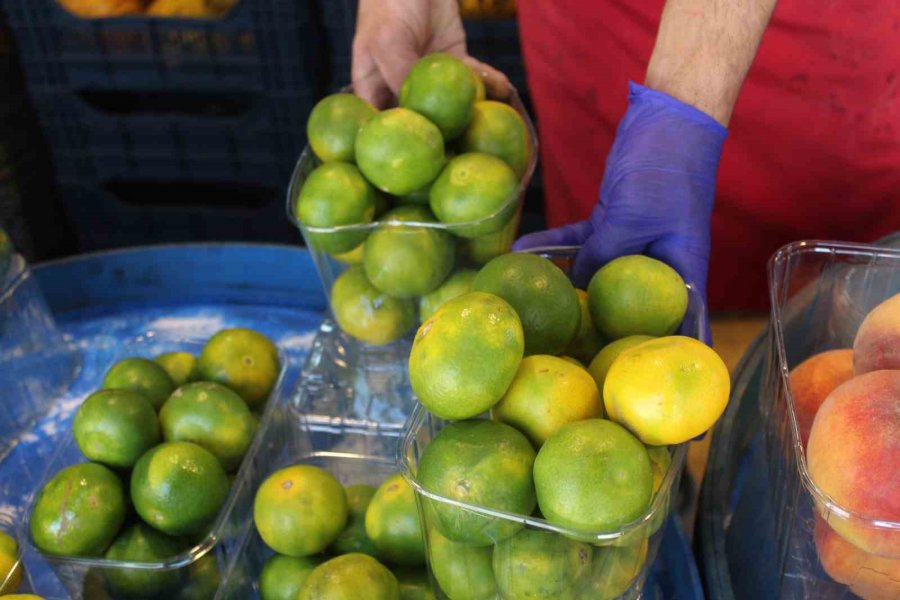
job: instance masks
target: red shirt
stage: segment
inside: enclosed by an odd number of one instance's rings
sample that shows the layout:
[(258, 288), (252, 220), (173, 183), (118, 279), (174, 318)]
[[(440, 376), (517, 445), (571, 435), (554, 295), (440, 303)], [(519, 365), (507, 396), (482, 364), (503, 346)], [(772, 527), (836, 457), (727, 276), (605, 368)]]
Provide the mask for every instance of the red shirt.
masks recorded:
[[(713, 215), (709, 299), (713, 309), (763, 309), (767, 307), (766, 262), (783, 243), (803, 239), (870, 241), (900, 229), (900, 4), (895, 0), (782, 0), (775, 12), (735, 108), (719, 173), (716, 207)], [(551, 227), (586, 218), (595, 204), (605, 162), (618, 122), (627, 107), (627, 80), (642, 82), (665, 0), (519, 0), (519, 11), (523, 52), (540, 132), (548, 220)]]

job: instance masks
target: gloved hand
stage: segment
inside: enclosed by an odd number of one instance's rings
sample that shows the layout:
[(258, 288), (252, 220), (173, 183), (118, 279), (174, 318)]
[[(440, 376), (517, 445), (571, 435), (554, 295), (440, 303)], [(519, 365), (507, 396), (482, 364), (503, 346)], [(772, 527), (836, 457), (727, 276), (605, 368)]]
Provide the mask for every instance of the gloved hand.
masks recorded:
[(458, 0), (359, 0), (356, 28), (352, 51), (352, 78), (355, 93), (381, 109), (391, 105), (410, 69), (419, 58), (431, 52), (446, 52), (461, 59), (482, 76), (489, 97), (502, 99), (506, 97), (511, 86), (507, 78), (497, 70), (467, 55), (464, 29), (460, 17)]
[(674, 268), (705, 297), (710, 247), (710, 224), (715, 195), (717, 171), (727, 130), (710, 116), (668, 95), (634, 83), (629, 83), (629, 107), (618, 128), (615, 141), (608, 157), (598, 203), (588, 220), (524, 236), (514, 244), (514, 250), (542, 246), (583, 246), (575, 261), (573, 275), (577, 284), (586, 285), (592, 275), (600, 266), (621, 255), (642, 253), (667, 263)]

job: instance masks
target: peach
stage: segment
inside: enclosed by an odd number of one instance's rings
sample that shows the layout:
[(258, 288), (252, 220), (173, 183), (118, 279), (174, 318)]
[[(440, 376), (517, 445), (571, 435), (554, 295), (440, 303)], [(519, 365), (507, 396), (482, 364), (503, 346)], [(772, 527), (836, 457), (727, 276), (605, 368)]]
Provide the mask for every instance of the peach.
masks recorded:
[(900, 369), (900, 292), (875, 307), (867, 315), (858, 329), (853, 345), (855, 374), (860, 374), (883, 369)]
[(864, 552), (841, 537), (817, 514), (816, 519), (814, 539), (818, 557), (825, 572), (837, 582), (848, 586), (851, 591), (865, 600), (895, 600), (900, 597), (900, 559), (885, 558)]
[(839, 385), (853, 377), (853, 353), (851, 349), (840, 349), (827, 351), (811, 356), (793, 369), (790, 374), (790, 383), (796, 416), (803, 445), (806, 446), (815, 415), (827, 396)]
[(857, 376), (839, 386), (828, 396), (815, 417), (807, 449), (808, 469), (810, 477), (819, 490), (850, 515), (841, 515), (841, 509), (833, 512), (820, 501), (818, 508), (831, 526), (846, 540), (864, 551), (886, 557), (900, 558), (900, 528), (877, 526), (871, 521), (900, 522), (900, 370), (881, 370)]

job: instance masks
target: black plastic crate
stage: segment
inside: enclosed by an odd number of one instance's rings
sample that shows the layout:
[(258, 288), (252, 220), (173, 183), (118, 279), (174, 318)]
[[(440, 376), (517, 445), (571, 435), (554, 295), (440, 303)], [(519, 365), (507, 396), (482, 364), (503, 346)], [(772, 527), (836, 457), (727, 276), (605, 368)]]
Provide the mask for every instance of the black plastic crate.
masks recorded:
[(164, 183), (149, 181), (64, 181), (60, 188), (78, 239), (78, 247), (80, 252), (148, 244), (211, 241), (250, 241), (274, 243), (296, 243), (298, 237), (284, 213), (284, 185), (259, 185), (230, 180), (217, 179), (206, 181)]
[(305, 122), (316, 98), (311, 94), (232, 94), (188, 95), (162, 93), (134, 95), (117, 92), (86, 94), (33, 94), (33, 98), (61, 180), (206, 181), (232, 181), (285, 187), (294, 164), (305, 144)]
[(137, 16), (88, 20), (70, 14), (53, 0), (0, 0), (18, 44), (24, 70), (32, 90), (90, 90), (94, 89), (212, 91), (224, 90), (294, 92), (319, 88), (320, 36), (312, 18), (311, 0), (243, 0), (223, 19), (174, 19)]
[[(467, 46), (469, 54), (491, 65), (505, 73), (523, 96), (527, 96), (527, 85), (519, 38), (518, 23), (515, 19), (496, 20), (464, 20), (467, 37)], [(357, 0), (317, 0), (324, 31), (324, 45), (329, 75), (327, 86), (330, 92), (350, 83), (352, 44), (355, 29)]]

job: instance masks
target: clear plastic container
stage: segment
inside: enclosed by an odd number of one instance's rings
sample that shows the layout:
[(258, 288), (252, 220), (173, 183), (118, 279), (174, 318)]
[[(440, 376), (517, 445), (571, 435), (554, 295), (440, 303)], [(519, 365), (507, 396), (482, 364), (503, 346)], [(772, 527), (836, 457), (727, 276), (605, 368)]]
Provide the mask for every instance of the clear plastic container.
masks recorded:
[[(530, 158), (515, 193), (493, 214), (477, 221), (454, 224), (413, 222), (376, 222), (327, 228), (306, 226), (298, 221), (294, 213), (295, 202), (308, 176), (320, 163), (308, 145), (301, 155), (296, 165), (287, 193), (287, 209), (288, 217), (300, 231), (312, 255), (326, 293), (330, 297), (335, 279), (350, 266), (316, 247), (315, 238), (351, 238), (362, 243), (370, 233), (389, 226), (393, 232), (413, 234), (424, 229), (452, 234), (457, 241), (458, 267), (468, 261), (476, 267), (485, 260), (472, 260), (470, 255), (477, 254), (482, 258), (507, 252), (516, 236), (524, 195), (534, 171), (537, 159), (537, 140), (533, 124), (517, 94), (514, 90), (507, 102), (523, 117), (529, 133), (531, 146)], [(495, 221), (506, 223), (500, 230), (489, 234), (490, 240), (479, 238), (480, 243), (487, 249), (480, 252), (466, 252), (467, 238), (458, 235)]]
[[(817, 552), (815, 539), (818, 520), (819, 535), (849, 525), (865, 529), (895, 540), (896, 553), (889, 552), (883, 558), (900, 560), (900, 522), (882, 522), (866, 519), (839, 505), (814, 484), (810, 477), (789, 381), (790, 370), (808, 357), (827, 350), (852, 347), (857, 329), (868, 312), (884, 300), (900, 291), (900, 249), (834, 242), (805, 241), (793, 243), (780, 249), (770, 261), (769, 274), (771, 309), (769, 362), (760, 398), (762, 413), (766, 416), (765, 445), (775, 527), (776, 554), (774, 562), (780, 575), (778, 598), (844, 599), (856, 593), (879, 597), (866, 589), (865, 567), (843, 583), (835, 581), (825, 572)], [(895, 587), (881, 589), (884, 598), (900, 598), (900, 582), (894, 581)]]
[[(395, 459), (399, 438), (399, 430), (380, 428), (375, 424), (335, 419), (329, 423), (314, 415), (305, 392), (301, 392), (291, 403), (278, 405), (269, 417), (266, 429), (261, 431), (258, 458), (264, 478), (278, 469), (295, 464), (312, 464), (326, 469), (344, 485), (365, 484), (376, 486), (398, 470)], [(259, 577), (265, 562), (275, 553), (260, 539), (252, 520), (234, 551), (238, 557), (226, 575), (216, 600), (249, 600), (259, 598)]]
[[(363, 342), (342, 331), (329, 310), (318, 332), (303, 372), (303, 385), (313, 413), (320, 416), (323, 423), (338, 420), (401, 430), (415, 404), (409, 384), (406, 366), (414, 332), (418, 322), (416, 309), (416, 318), (405, 335), (386, 345), (374, 345)], [(304, 227), (293, 215), (295, 201), (309, 173), (320, 164), (308, 146), (298, 160), (287, 194), (287, 215), (306, 240), (328, 298), (336, 278), (350, 266), (308, 244), (310, 234), (331, 235), (359, 235), (362, 239), (380, 227), (388, 227), (383, 222), (343, 226), (329, 229)], [(537, 143), (533, 125), (517, 94), (513, 93), (509, 102), (525, 120), (532, 141), (531, 158), (515, 194), (496, 213), (509, 215), (509, 224), (491, 236), (490, 252), (484, 258), (508, 251), (516, 235), (525, 192), (536, 165)], [(478, 223), (452, 225), (408, 222), (388, 225), (395, 231), (413, 231), (423, 228), (451, 233)], [(470, 267), (477, 269), (480, 265), (474, 261)], [(481, 220), (486, 221), (497, 217), (493, 215)]]
[(14, 254), (7, 272), (0, 274), (0, 461), (14, 445), (19, 435), (29, 430), (39, 417), (45, 414), (55, 399), (75, 378), (81, 363), (80, 354), (71, 342), (57, 327), (37, 283), (23, 257)]
[[(425, 490), (416, 479), (418, 462), (429, 442), (449, 423), (434, 416), (418, 404), (408, 424), (401, 445), (399, 459), (403, 474), (415, 489), (425, 531), (429, 558), (440, 541), (432, 536), (431, 512), (423, 508), (430, 502), (452, 505), (464, 512), (523, 525), (526, 529), (554, 533), (585, 543), (592, 553), (590, 570), (581, 576), (573, 590), (576, 598), (639, 598), (650, 567), (655, 559), (662, 536), (661, 527), (669, 513), (687, 452), (688, 443), (669, 447), (671, 462), (659, 489), (650, 506), (640, 518), (614, 531), (580, 531), (554, 525), (539, 517), (499, 512), (452, 500)], [(689, 299), (688, 309), (681, 328), (682, 334), (704, 340), (708, 328), (703, 298), (688, 285)], [(530, 251), (550, 259), (568, 273), (577, 252), (577, 248), (539, 248)], [(428, 560), (435, 594), (443, 600), (455, 600), (441, 588)], [(518, 576), (508, 572), (504, 577)]]
[[(297, 383), (297, 368), (281, 353), (282, 371), (265, 407), (258, 431), (237, 472), (227, 498), (216, 519), (206, 535), (180, 554), (161, 562), (145, 563), (108, 560), (103, 558), (62, 556), (45, 553), (35, 547), (30, 535), (29, 521), (36, 495), (54, 475), (69, 465), (86, 462), (69, 428), (48, 464), (40, 483), (27, 498), (26, 518), (22, 520), (19, 538), (27, 553), (36, 555), (50, 566), (72, 598), (88, 600), (104, 596), (104, 573), (132, 570), (150, 571), (180, 580), (181, 590), (188, 587), (204, 591), (199, 597), (212, 598), (224, 572), (237, 557), (236, 546), (252, 523), (252, 508), (256, 487), (268, 473), (269, 459), (261, 449), (263, 438), (271, 420), (281, 407), (290, 402), (290, 395)], [(148, 334), (115, 348), (115, 357), (96, 369), (97, 390), (104, 372), (117, 361), (127, 357), (137, 356), (149, 358), (164, 352), (185, 351), (198, 356), (204, 341), (170, 339), (158, 334)]]

